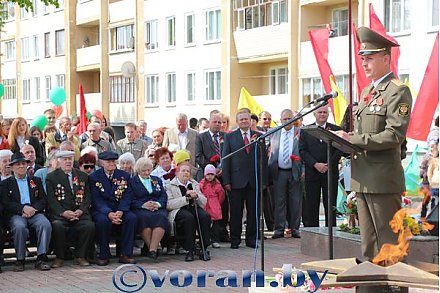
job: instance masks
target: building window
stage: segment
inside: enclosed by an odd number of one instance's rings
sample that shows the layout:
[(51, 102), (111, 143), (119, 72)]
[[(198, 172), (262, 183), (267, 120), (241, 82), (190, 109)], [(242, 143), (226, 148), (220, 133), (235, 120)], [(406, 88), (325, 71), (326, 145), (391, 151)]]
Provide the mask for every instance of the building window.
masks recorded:
[(146, 33), (145, 38), (145, 48), (148, 50), (153, 50), (158, 48), (158, 21), (156, 20), (151, 20), (153, 21), (148, 21), (145, 23), (146, 27), (145, 32)]
[(145, 78), (145, 105), (148, 106), (157, 105), (159, 101), (159, 76), (157, 75), (146, 75)]
[(22, 80), (22, 97), (23, 101), (30, 101), (30, 94), (31, 90), (30, 85), (30, 81), (29, 79), (26, 79)]
[(20, 10), (20, 16), (21, 20), (25, 20), (29, 18), (30, 14), (30, 10), (31, 12), (30, 8), (28, 12), (28, 10), (25, 9), (27, 8), (21, 7)]
[(124, 26), (118, 27), (111, 29), (111, 50), (113, 51), (117, 51), (121, 50), (125, 51), (128, 50), (132, 50), (135, 48), (134, 31), (134, 25), (128, 25)]
[(288, 92), (288, 72), (287, 68), (278, 68), (274, 69), (270, 69), (270, 93), (271, 95), (282, 94), (287, 94)]
[(233, 14), (234, 30), (240, 30), (251, 29), (263, 26), (275, 25), (281, 23), (288, 22), (288, 0), (266, 0), (254, 1), (256, 0), (247, 1), (235, 0), (233, 6)]
[(65, 39), (64, 41), (65, 31), (63, 30), (57, 30), (59, 31), (55, 31), (55, 55), (57, 56), (64, 55), (65, 53)]
[(43, 14), (45, 15), (50, 13), (49, 8), (51, 7), (48, 5), (42, 5), (43, 7)]
[(45, 54), (45, 58), (51, 57), (50, 56), (50, 32), (48, 32), (44, 34), (44, 42)]
[(26, 37), (21, 39), (21, 60), (22, 62), (26, 61), (29, 61), (30, 56), (29, 51), (29, 37)]
[(117, 76), (110, 76), (110, 103), (130, 103), (134, 102), (135, 92), (135, 88), (134, 77), (124, 77), (121, 75)]
[(410, 0), (385, 0), (385, 27), (387, 31), (392, 33), (403, 32), (410, 30)]
[(16, 79), (4, 79), (3, 82), (3, 84), (5, 88), (5, 93), (3, 99), (7, 100), (16, 99)]
[(34, 60), (38, 60), (39, 58), (39, 39), (38, 35), (34, 35), (33, 38), (33, 58)]
[(35, 77), (34, 80), (34, 95), (36, 100), (40, 100), (41, 95), (40, 92), (40, 77)]
[(348, 10), (344, 8), (345, 9), (337, 9), (332, 11), (332, 28), (334, 32), (334, 37), (343, 36), (348, 35)]
[(302, 79), (303, 102), (303, 106), (317, 99), (323, 95), (323, 91), (322, 82), (320, 77), (316, 77), (314, 78), (306, 78)]
[(13, 40), (5, 42), (5, 57), (6, 61), (11, 61), (16, 59), (16, 51), (15, 42), (16, 41)]
[(188, 102), (192, 102), (195, 101), (195, 73), (187, 73), (186, 76), (186, 99)]
[(45, 76), (45, 95), (47, 100), (49, 100), (50, 96), (50, 92), (52, 87), (51, 84), (51, 76)]
[(65, 74), (58, 74), (60, 75), (55, 75), (55, 86), (58, 87), (65, 88)]
[(221, 100), (221, 71), (217, 70), (219, 71), (209, 71), (205, 72), (205, 81), (206, 95), (205, 100), (208, 101), (217, 101)]
[(15, 20), (15, 2), (5, 2), (2, 4), (3, 6), (4, 22), (7, 22)]
[(431, 9), (428, 11), (431, 11), (430, 24), (433, 27), (438, 27), (439, 25), (439, 0), (431, 0)]
[(64, 0), (58, 0), (59, 7), (55, 9), (55, 11), (59, 11), (64, 10)]
[(33, 18), (34, 17), (38, 16), (38, 12), (39, 6), (40, 1), (36, 0), (32, 0), (33, 9), (32, 14)]
[(174, 73), (167, 73), (166, 76), (167, 86), (166, 84), (167, 92), (167, 102), (170, 103), (175, 103), (176, 101), (176, 74)]
[(195, 43), (195, 16), (192, 12), (191, 14), (186, 14), (185, 19), (185, 44), (188, 45)]
[(176, 45), (175, 32), (175, 17), (169, 17), (166, 19), (167, 27), (167, 45), (170, 46), (174, 46)]
[(216, 41), (220, 40), (221, 30), (221, 12), (220, 8), (215, 10), (210, 10), (206, 11), (205, 16), (205, 23), (206, 31), (205, 40), (208, 41)]

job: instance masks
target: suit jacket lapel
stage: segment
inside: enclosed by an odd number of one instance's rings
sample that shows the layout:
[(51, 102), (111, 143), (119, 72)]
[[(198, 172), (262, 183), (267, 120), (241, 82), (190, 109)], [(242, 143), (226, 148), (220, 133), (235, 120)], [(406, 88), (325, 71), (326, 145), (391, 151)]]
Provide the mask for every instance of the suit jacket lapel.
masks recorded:
[(18, 184), (13, 174), (11, 180), (10, 179), (11, 184), (10, 189), (12, 192), (12, 200), (18, 201), (19, 202), (21, 201), (21, 197), (19, 189)]

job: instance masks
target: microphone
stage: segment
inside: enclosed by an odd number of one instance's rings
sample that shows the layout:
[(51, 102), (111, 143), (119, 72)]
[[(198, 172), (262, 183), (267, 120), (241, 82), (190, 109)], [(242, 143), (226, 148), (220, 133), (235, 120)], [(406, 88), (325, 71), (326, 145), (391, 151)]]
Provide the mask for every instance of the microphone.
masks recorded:
[(338, 96), (338, 93), (336, 91), (332, 91), (331, 93), (326, 94), (323, 96), (315, 100), (314, 99), (314, 103), (322, 102), (323, 101), (327, 102), (329, 99), (334, 98)]

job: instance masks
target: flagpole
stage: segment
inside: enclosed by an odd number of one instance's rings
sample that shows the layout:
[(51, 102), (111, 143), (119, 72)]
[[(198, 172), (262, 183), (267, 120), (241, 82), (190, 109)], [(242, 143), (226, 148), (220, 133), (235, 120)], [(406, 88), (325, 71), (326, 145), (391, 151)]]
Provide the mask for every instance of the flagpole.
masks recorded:
[[(348, 15), (349, 19), (348, 24), (348, 32), (349, 54), (349, 108), (348, 106), (349, 111), (352, 111), (353, 105), (353, 89), (352, 68), (352, 0), (348, 0)], [(351, 131), (353, 128), (353, 117), (350, 112), (349, 115), (349, 130)]]

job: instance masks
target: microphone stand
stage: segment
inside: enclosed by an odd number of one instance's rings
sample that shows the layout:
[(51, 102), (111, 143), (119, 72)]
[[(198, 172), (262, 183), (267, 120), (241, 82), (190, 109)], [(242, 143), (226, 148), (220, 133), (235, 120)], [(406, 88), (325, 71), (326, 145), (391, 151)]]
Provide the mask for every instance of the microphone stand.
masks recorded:
[(260, 136), (255, 140), (251, 141), (247, 144), (223, 157), (221, 160), (229, 159), (230, 158), (246, 148), (258, 143), (259, 158), (258, 161), (258, 172), (259, 178), (258, 182), (259, 210), (259, 229), (261, 253), (261, 271), (265, 272), (264, 271), (264, 229), (263, 206), (263, 180), (262, 182), (263, 174), (263, 153), (265, 145), (265, 138), (271, 135), (280, 130), (286, 126), (291, 124), (307, 115), (316, 110), (328, 104), (328, 100), (334, 96), (331, 96), (319, 102), (313, 107), (303, 113), (301, 113), (305, 108), (315, 103), (312, 101), (307, 104), (293, 117), (284, 123), (276, 127), (269, 130), (265, 133)]

